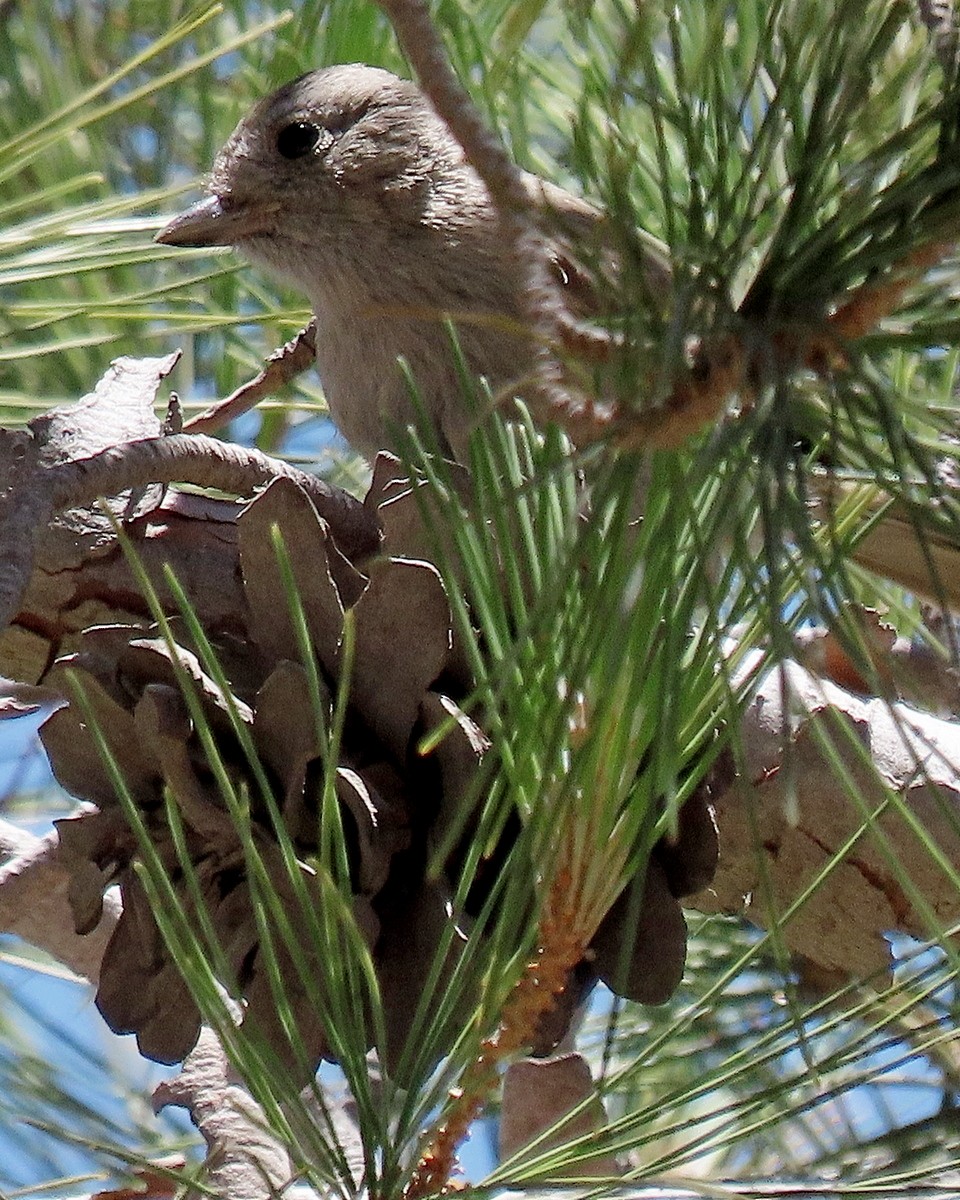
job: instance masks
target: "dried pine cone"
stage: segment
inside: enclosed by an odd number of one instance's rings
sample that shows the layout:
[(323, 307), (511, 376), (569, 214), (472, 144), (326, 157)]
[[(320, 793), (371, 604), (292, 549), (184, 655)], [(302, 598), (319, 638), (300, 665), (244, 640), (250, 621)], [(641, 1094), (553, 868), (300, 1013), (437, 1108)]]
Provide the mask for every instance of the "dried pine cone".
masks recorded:
[[(419, 996), (418, 987), (450, 929), (450, 882), (424, 879), (427, 844), (457, 816), (486, 749), (484, 734), (456, 705), (471, 688), (452, 634), (449, 604), (438, 572), (423, 558), (429, 545), (415, 500), (394, 462), (381, 458), (367, 504), (380, 514), (389, 554), (360, 571), (342, 556), (305, 495), (289, 480), (277, 480), (245, 510), (239, 521), (240, 564), (248, 608), (247, 639), (218, 637), (216, 651), (231, 692), (227, 697), (184, 644), (173, 652), (162, 639), (128, 625), (88, 629), (78, 650), (54, 669), (74, 671), (173, 886), (189, 912), (193, 903), (168, 826), (162, 792), (166, 786), (184, 822), (187, 850), (233, 987), (245, 1001), (244, 1020), (260, 1030), (281, 1058), (302, 1072), (333, 1053), (316, 992), (324, 972), (305, 933), (297, 955), (273, 939), (303, 1054), (293, 1054), (272, 993), (250, 895), (245, 851), (206, 750), (186, 708), (174, 664), (191, 678), (227, 776), (249, 801), (255, 843), (295, 931), (305, 929), (304, 914), (285, 866), (268, 809), (227, 709), (231, 704), (255, 749), (300, 862), (317, 855), (318, 799), (325, 771), (310, 690), (275, 550), (273, 530), (281, 530), (329, 709), (341, 675), (345, 610), (352, 610), (355, 634), (347, 718), (336, 771), (336, 794), (345, 836), (356, 925), (373, 953), (387, 1017), (389, 1059), (402, 1051)], [(97, 807), (59, 823), (62, 853), (72, 875), (71, 900), (78, 933), (98, 924), (105, 887), (119, 883), (124, 910), (102, 963), (97, 1005), (114, 1032), (136, 1032), (141, 1052), (160, 1061), (177, 1062), (195, 1045), (200, 1015), (153, 919), (135, 864), (140, 851), (86, 722), (73, 702), (50, 717), (41, 734), (55, 773), (66, 789)], [(714, 868), (716, 837), (705, 796), (684, 807), (678, 842), (654, 850), (639, 905), (626, 892), (602, 924), (588, 958), (537, 1032), (535, 1051), (547, 1054), (565, 1034), (575, 1004), (598, 976), (629, 997), (652, 1004), (667, 1000), (682, 975), (687, 933), (676, 897), (702, 887)], [(453, 716), (452, 729), (426, 762), (413, 751), (424, 733)], [(301, 881), (313, 903), (322, 904), (315, 878), (305, 866)], [(307, 964), (311, 987), (299, 975), (296, 958)], [(445, 967), (451, 970), (460, 940), (455, 939)], [(447, 866), (455, 877), (460, 859), (455, 852)]]
[[(427, 563), (384, 558), (363, 577), (340, 555), (303, 492), (281, 479), (249, 506), (240, 520), (240, 560), (249, 610), (249, 644), (220, 640), (217, 657), (230, 683), (232, 703), (270, 780), (298, 859), (317, 855), (318, 801), (324, 773), (313, 704), (271, 538), (271, 527), (282, 529), (320, 672), (331, 694), (339, 681), (344, 607), (352, 609), (356, 634), (349, 709), (336, 776), (336, 791), (348, 849), (355, 922), (373, 952), (383, 980), (423, 978), (447, 919), (445, 891), (423, 880), (426, 829), (463, 794), (486, 743), (481, 733), (444, 693), (430, 688), (451, 667), (450, 611), (439, 574)], [(241, 841), (178, 686), (172, 653), (163, 640), (136, 628), (115, 626), (88, 629), (78, 651), (57, 666), (75, 674), (181, 900), (190, 904), (165, 814), (163, 787), (174, 797), (185, 827), (189, 852), (215, 932), (252, 1021), (282, 1054), (286, 1043), (258, 943)], [(96, 805), (98, 810), (59, 822), (62, 853), (72, 872), (71, 900), (78, 932), (97, 925), (104, 887), (119, 882), (124, 910), (102, 963), (97, 1005), (115, 1032), (136, 1032), (142, 1053), (162, 1061), (178, 1061), (193, 1047), (199, 1031), (199, 1015), (150, 914), (142, 884), (132, 868), (139, 850), (82, 714), (74, 703), (52, 715), (41, 735), (57, 777), (68, 791)], [(192, 680), (234, 788), (246, 787), (258, 850), (297, 930), (305, 926), (267, 811), (227, 711), (228, 700), (189, 650), (180, 646), (175, 657)], [(330, 1051), (321, 1020), (281, 939), (276, 939), (286, 991), (311, 1066)], [(457, 721), (436, 751), (435, 788), (425, 790), (426, 773), (408, 771), (412, 749), (424, 732), (451, 713)], [(391, 1044), (401, 1048), (413, 1007), (401, 997), (389, 1008)], [(305, 935), (299, 951), (310, 961), (310, 939)], [(306, 868), (302, 879), (308, 890), (317, 890)]]

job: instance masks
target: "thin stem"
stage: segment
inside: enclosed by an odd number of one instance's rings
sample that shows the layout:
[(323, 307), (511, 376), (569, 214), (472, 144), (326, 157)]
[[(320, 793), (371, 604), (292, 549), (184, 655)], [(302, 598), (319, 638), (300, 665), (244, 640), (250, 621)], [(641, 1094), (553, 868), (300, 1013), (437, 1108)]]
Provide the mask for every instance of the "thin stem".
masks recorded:
[(438, 31), (423, 0), (377, 0), (392, 23), (402, 47), (417, 73), (422, 89), (462, 147), (466, 157), (482, 179), (500, 213), (503, 234), (520, 276), (521, 305), (538, 349), (532, 376), (536, 399), (546, 404), (548, 415), (563, 424), (563, 415), (569, 407), (580, 408), (587, 401), (569, 396), (562, 385), (563, 371), (552, 348), (559, 344), (564, 319), (562, 302), (548, 262), (543, 237), (538, 227), (523, 173), (513, 162), (499, 139), (491, 132), (452, 69)]
[(296, 336), (270, 355), (261, 371), (252, 379), (243, 384), (227, 397), (206, 409), (186, 423), (184, 430), (189, 433), (211, 433), (253, 408), (263, 398), (273, 393), (312, 365), (315, 359), (316, 347), (316, 320), (311, 320)]
[(468, 1129), (498, 1085), (500, 1063), (530, 1044), (538, 1023), (566, 987), (571, 971), (583, 957), (591, 934), (584, 927), (578, 893), (569, 870), (561, 866), (555, 877), (540, 921), (535, 958), (526, 967), (503, 1008), (498, 1032), (481, 1042), (479, 1054), (464, 1071), (458, 1086), (450, 1091), (451, 1105), (432, 1133), (404, 1193), (404, 1200), (414, 1200), (441, 1192), (447, 1184), (455, 1164), (457, 1148), (467, 1135)]

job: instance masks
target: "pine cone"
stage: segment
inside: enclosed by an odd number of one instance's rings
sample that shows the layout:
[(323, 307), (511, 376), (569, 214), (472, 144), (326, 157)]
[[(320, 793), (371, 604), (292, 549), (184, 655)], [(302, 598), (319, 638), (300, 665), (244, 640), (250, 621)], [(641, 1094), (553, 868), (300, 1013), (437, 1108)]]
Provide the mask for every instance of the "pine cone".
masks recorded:
[[(299, 861), (318, 855), (318, 806), (325, 771), (309, 681), (301, 657), (270, 530), (280, 529), (301, 600), (329, 714), (341, 672), (344, 609), (353, 611), (355, 646), (348, 711), (336, 773), (336, 792), (346, 841), (356, 924), (375, 956), (387, 1006), (389, 1044), (401, 1050), (412, 1009), (409, 980), (425, 977), (447, 921), (447, 890), (424, 879), (427, 834), (461, 799), (485, 747), (483, 734), (434, 683), (454, 679), (450, 610), (439, 575), (427, 562), (379, 558), (363, 576), (338, 551), (305, 495), (294, 484), (279, 479), (248, 507), (240, 519), (240, 560), (249, 612), (248, 640), (219, 638), (216, 655), (230, 685), (227, 696), (204, 671), (195, 653), (131, 626), (98, 627), (85, 632), (78, 652), (60, 661), (54, 674), (75, 674), (155, 848), (188, 912), (194, 907), (167, 821), (162, 790), (173, 796), (185, 829), (187, 848), (217, 940), (225, 953), (231, 984), (246, 1001), (245, 1017), (287, 1061), (291, 1058), (262, 954), (249, 888), (246, 856), (212, 762), (188, 712), (177, 678), (177, 667), (190, 678), (234, 792), (249, 797), (255, 844), (296, 930), (305, 929), (304, 915), (284, 864), (269, 811), (227, 709), (232, 705), (270, 782)], [(163, 1062), (177, 1062), (193, 1047), (199, 1032), (199, 1014), (152, 918), (143, 885), (133, 868), (140, 852), (82, 711), (73, 702), (47, 720), (41, 735), (55, 773), (64, 788), (97, 808), (58, 822), (62, 853), (72, 873), (71, 900), (78, 933), (99, 922), (104, 888), (119, 883), (124, 910), (102, 963), (97, 1005), (114, 1032), (136, 1032), (141, 1052)], [(289, 950), (278, 937), (279, 969), (311, 1070), (330, 1050), (322, 1022)], [(452, 714), (456, 722), (434, 753), (434, 771), (412, 770), (413, 747), (429, 729)], [(305, 934), (298, 949), (317, 982), (324, 977)], [(316, 881), (304, 866), (301, 884), (321, 903)]]
[[(334, 779), (348, 857), (354, 921), (373, 955), (387, 1020), (387, 1070), (403, 1049), (420, 994), (415, 981), (425, 978), (444, 941), (450, 942), (445, 971), (455, 968), (463, 939), (452, 938), (450, 902), (472, 829), (469, 821), (447, 864), (448, 879), (426, 880), (424, 868), (431, 842), (443, 841), (461, 812), (487, 745), (483, 732), (458, 706), (473, 685), (453, 633), (449, 603), (438, 572), (426, 559), (430, 545), (416, 497), (395, 460), (381, 456), (366, 503), (381, 519), (388, 554), (359, 569), (342, 555), (305, 494), (290, 481), (278, 479), (244, 511), (239, 522), (239, 556), (247, 607), (247, 628), (216, 638), (216, 657), (229, 685), (226, 693), (207, 673), (175, 622), (176, 649), (138, 626), (104, 626), (85, 631), (78, 651), (57, 663), (53, 674), (74, 673), (179, 900), (203, 927), (166, 818), (165, 787), (177, 806), (200, 894), (223, 959), (223, 984), (245, 1003), (244, 1017), (291, 1068), (309, 1075), (321, 1058), (335, 1056), (316, 992), (325, 974), (306, 931), (294, 951), (275, 937), (278, 966), (303, 1051), (293, 1051), (278, 1012), (251, 898), (247, 853), (223, 795), (218, 769), (249, 805), (254, 844), (295, 931), (307, 928), (302, 902), (288, 873), (268, 805), (233, 721), (238, 718), (268, 781), (299, 864), (318, 856), (318, 808), (325, 771), (311, 690), (274, 542), (279, 530), (304, 615), (328, 716), (343, 668), (344, 612), (350, 610), (354, 633), (348, 710)], [(71, 899), (77, 932), (90, 931), (99, 921), (105, 887), (119, 883), (124, 908), (103, 960), (97, 1005), (114, 1032), (135, 1032), (142, 1053), (163, 1062), (177, 1062), (191, 1050), (199, 1034), (200, 1015), (155, 922), (135, 864), (141, 852), (85, 717), (74, 701), (46, 721), (41, 737), (61, 785), (96, 808), (59, 822), (62, 854), (72, 874)], [(705, 790), (684, 806), (677, 842), (656, 847), (637, 898), (627, 890), (605, 919), (584, 962), (537, 1031), (534, 1052), (547, 1055), (565, 1035), (574, 1009), (598, 977), (629, 998), (657, 1004), (669, 998), (682, 975), (687, 933), (677, 897), (705, 886), (716, 858), (716, 835)], [(504, 850), (519, 829), (518, 818), (509, 823), (456, 921), (462, 928), (485, 901)], [(189, 713), (178, 678), (189, 677), (216, 746), (214, 762)], [(414, 750), (424, 735), (444, 721), (452, 728), (426, 760)], [(317, 910), (323, 903), (316, 877), (304, 864), (299, 882)], [(452, 1042), (459, 1030), (454, 1012), (437, 1042)]]

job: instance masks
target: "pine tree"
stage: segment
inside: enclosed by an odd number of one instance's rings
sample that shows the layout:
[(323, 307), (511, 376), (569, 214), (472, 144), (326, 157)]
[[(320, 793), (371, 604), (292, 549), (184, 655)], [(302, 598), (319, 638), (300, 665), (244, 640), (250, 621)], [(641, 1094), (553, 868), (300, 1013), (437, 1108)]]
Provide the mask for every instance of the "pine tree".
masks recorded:
[[(145, 1055), (187, 1065), (158, 1098), (188, 1108), (211, 1150), (201, 1166), (149, 1169), (156, 1130), (137, 1131), (143, 1162), (89, 1111), (73, 1127), (96, 1163), (132, 1163), (151, 1186), (267, 1196), (295, 1181), (325, 1194), (421, 1197), (449, 1188), (464, 1135), (499, 1112), (503, 1155), (481, 1186), (528, 1189), (589, 1178), (591, 1190), (640, 1182), (759, 1196), (805, 1184), (896, 1193), (948, 1184), (956, 1168), (955, 931), (960, 900), (955, 666), (958, 528), (954, 289), (958, 33), (951, 5), (892, 1), (501, 4), (307, 3), (295, 14), (236, 0), (187, 10), (168, 4), (0, 6), (6, 101), (0, 117), (0, 361), (9, 427), (0, 441), (1, 671), (12, 680), (8, 707), (65, 698), (41, 738), (66, 791), (96, 805), (38, 846), (4, 822), (0, 925), (99, 983), (98, 1006), (114, 1032), (134, 1032)], [(485, 178), (529, 276), (528, 311), (543, 346), (534, 387), (509, 404), (463, 373), (478, 418), (467, 471), (442, 461), (426, 429), (411, 428), (400, 460), (330, 457), (302, 336), (229, 411), (273, 389), (247, 451), (179, 430), (208, 399), (240, 388), (307, 315), (235, 259), (159, 251), (148, 240), (246, 106), (282, 80), (321, 63), (360, 59), (416, 75)], [(584, 323), (550, 291), (512, 162), (587, 195), (607, 211), (614, 253), (583, 264), (605, 313)], [(71, 1102), (53, 1063), (17, 1048), (14, 1002), (5, 996), (3, 1111), (50, 1126), (35, 1093), (60, 1095), (67, 1138)], [(670, 260), (669, 294), (652, 296), (643, 263), (652, 238)], [(246, 505), (158, 488), (177, 481), (255, 499)], [(167, 375), (185, 401), (152, 415)], [(338, 1062), (340, 1084), (313, 1081), (319, 1058)]]

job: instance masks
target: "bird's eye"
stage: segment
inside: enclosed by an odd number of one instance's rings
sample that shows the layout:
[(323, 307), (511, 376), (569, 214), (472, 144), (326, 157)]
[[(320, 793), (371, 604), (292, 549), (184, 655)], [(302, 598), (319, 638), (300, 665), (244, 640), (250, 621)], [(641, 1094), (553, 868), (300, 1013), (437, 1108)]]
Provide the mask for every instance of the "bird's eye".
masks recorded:
[(320, 129), (314, 124), (303, 121), (295, 121), (282, 128), (277, 135), (276, 144), (277, 151), (284, 157), (288, 159), (297, 159), (309, 153), (317, 144), (320, 139)]

